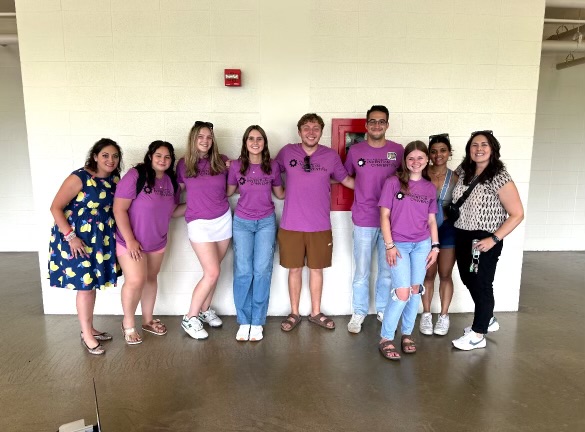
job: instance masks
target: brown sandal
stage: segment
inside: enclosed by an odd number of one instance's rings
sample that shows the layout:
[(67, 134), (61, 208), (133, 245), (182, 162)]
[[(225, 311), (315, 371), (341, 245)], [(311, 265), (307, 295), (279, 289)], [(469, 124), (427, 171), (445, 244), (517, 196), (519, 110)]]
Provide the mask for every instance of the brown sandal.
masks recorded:
[(154, 319), (147, 324), (143, 324), (142, 327), (143, 330), (153, 334), (159, 336), (165, 335), (167, 333), (167, 329), (165, 325), (158, 319)]
[[(401, 340), (401, 347), (402, 351), (406, 354), (412, 354), (416, 353), (417, 350), (416, 345), (414, 339), (411, 335), (402, 335)], [(411, 341), (405, 341), (405, 339), (409, 339)]]
[[(400, 355), (396, 349), (392, 340), (386, 340), (388, 341), (380, 342), (378, 346), (381, 353), (386, 359), (394, 361), (399, 360), (400, 360), (401, 356)], [(394, 356), (390, 355), (392, 354), (396, 354)]]
[[(290, 313), (281, 323), (281, 330), (288, 332), (292, 331), (297, 325), (301, 322), (302, 318), (300, 315)], [(287, 323), (290, 327), (288, 328), (284, 328)]]
[[(308, 320), (312, 323), (324, 328), (331, 330), (335, 329), (335, 324), (333, 320), (327, 317), (322, 313), (318, 313), (320, 314), (313, 316), (309, 315)], [(328, 326), (329, 323), (332, 323), (332, 325)]]

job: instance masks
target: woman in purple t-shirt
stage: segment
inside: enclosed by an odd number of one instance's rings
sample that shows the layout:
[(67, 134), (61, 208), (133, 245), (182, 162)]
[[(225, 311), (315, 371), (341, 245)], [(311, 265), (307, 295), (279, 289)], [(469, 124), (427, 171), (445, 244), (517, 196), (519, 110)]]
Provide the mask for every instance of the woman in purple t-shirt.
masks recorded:
[(263, 326), (266, 320), (269, 298), (276, 234), (276, 222), (272, 192), (279, 199), (285, 198), (278, 163), (271, 160), (266, 133), (259, 125), (253, 125), (248, 127), (243, 136), (241, 154), (238, 160), (232, 162), (229, 169), (227, 195), (231, 196), (238, 188), (240, 194), (233, 221), (234, 277), (233, 290), (238, 322), (240, 326), (236, 336), (237, 341), (260, 341), (263, 337)]
[(189, 310), (182, 320), (182, 328), (194, 339), (205, 339), (209, 336), (202, 323), (207, 323), (212, 327), (222, 326), (222, 321), (210, 307), (220, 273), (220, 265), (226, 254), (232, 235), (232, 217), (226, 193), (226, 185), (228, 169), (226, 163), (227, 157), (219, 153), (218, 146), (213, 133), (213, 123), (196, 121), (190, 132), (185, 157), (180, 160), (177, 166), (177, 178), (182, 189), (186, 189), (186, 206), (185, 218), (187, 223), (189, 240), (203, 270), (203, 276), (195, 286)]
[(154, 141), (150, 145), (142, 163), (129, 170), (119, 183), (114, 200), (114, 215), (117, 223), (116, 240), (116, 254), (124, 275), (124, 284), (121, 291), (122, 304), (124, 315), (122, 326), (123, 335), (128, 346), (142, 343), (142, 338), (135, 328), (135, 311), (140, 301), (142, 312), (142, 330), (161, 336), (167, 333), (166, 327), (160, 320), (152, 318), (157, 292), (157, 278), (163, 260), (170, 220), (172, 216), (179, 216), (181, 211), (177, 209), (180, 192), (174, 169), (175, 155), (173, 145), (164, 141)]
[(407, 354), (416, 353), (416, 346), (412, 336), (421, 296), (420, 291), (427, 269), (436, 262), (439, 251), (438, 235), (435, 214), (437, 210), (436, 190), (427, 173), (428, 149), (422, 141), (414, 141), (406, 145), (401, 167), (396, 176), (388, 178), (383, 187), (379, 203), (381, 227), (386, 249), (386, 258), (391, 270), (391, 296), (384, 313), (379, 350), (388, 360), (399, 360), (400, 356), (393, 341), (399, 321), (402, 317), (402, 332), (401, 347), (403, 352)]

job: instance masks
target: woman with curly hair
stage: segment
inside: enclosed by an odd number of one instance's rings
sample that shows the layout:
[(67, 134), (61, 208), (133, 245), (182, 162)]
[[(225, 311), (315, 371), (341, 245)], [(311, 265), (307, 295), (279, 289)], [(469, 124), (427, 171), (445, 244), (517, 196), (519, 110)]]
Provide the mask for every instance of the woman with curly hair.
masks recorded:
[(93, 145), (89, 152), (84, 167), (76, 170), (66, 178), (53, 200), (50, 210), (55, 220), (50, 239), (49, 276), (51, 286), (77, 290), (76, 306), (81, 329), (81, 343), (90, 354), (101, 355), (106, 352), (100, 342), (113, 339), (110, 334), (95, 329), (93, 322), (96, 290), (116, 286), (118, 270), (115, 257), (115, 224), (113, 216), (112, 207), (116, 185), (119, 179), (122, 154), (120, 146), (113, 140), (103, 137)]

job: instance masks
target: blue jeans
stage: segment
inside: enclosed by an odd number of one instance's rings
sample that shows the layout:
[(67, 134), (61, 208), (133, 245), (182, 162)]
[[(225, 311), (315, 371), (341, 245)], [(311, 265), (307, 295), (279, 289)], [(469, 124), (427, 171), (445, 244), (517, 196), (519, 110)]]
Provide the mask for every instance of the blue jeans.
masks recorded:
[(238, 324), (265, 325), (270, 291), (276, 235), (276, 224), (275, 215), (273, 214), (265, 218), (257, 220), (246, 220), (234, 215), (233, 222), (234, 277), (233, 288), (234, 299), (237, 315)]
[[(397, 258), (397, 264), (391, 268), (392, 288), (390, 299), (384, 313), (384, 317), (381, 332), (382, 337), (390, 340), (394, 339), (399, 320), (402, 316), (402, 322), (401, 331), (402, 335), (410, 335), (413, 331), (423, 290), (422, 286), (426, 272), (426, 260), (431, 248), (431, 238), (418, 242), (394, 242), (402, 258)], [(419, 291), (416, 295), (410, 292), (407, 301), (400, 300), (396, 294), (396, 288), (409, 288), (415, 285), (420, 285)]]
[(375, 302), (376, 312), (383, 312), (388, 302), (391, 281), (390, 268), (386, 260), (386, 255), (384, 242), (380, 228), (355, 226), (353, 231), (355, 270), (352, 287), (353, 293), (352, 306), (355, 314), (363, 315), (367, 315), (369, 311), (369, 286), (373, 248), (377, 246), (378, 269), (375, 288)]

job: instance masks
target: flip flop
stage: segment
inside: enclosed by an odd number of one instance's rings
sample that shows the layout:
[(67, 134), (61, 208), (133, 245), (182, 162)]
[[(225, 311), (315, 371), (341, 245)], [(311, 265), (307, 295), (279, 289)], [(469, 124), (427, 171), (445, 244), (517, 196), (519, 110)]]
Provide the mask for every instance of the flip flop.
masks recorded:
[[(327, 317), (322, 313), (318, 313), (320, 314), (313, 316), (309, 315), (308, 320), (312, 323), (329, 330), (331, 330), (335, 329), (335, 324), (333, 320)], [(328, 326), (329, 322), (334, 324), (332, 326)]]
[[(301, 322), (302, 318), (300, 315), (290, 313), (281, 323), (281, 330), (288, 332), (292, 331), (297, 325)], [(291, 326), (288, 329), (284, 327), (287, 324)]]

